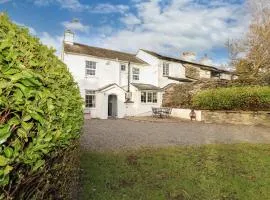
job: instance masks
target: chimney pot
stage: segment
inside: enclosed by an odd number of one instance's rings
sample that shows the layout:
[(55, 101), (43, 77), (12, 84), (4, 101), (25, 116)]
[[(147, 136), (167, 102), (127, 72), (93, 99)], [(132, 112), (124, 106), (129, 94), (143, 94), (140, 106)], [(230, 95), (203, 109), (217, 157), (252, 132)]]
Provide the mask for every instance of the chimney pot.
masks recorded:
[(211, 59), (209, 58), (207, 54), (204, 55), (204, 56), (200, 61), (201, 64), (208, 65), (212, 65), (213, 63)]
[(196, 61), (196, 53), (192, 52), (183, 52), (181, 56), (181, 60), (182, 59), (186, 61), (190, 61), (191, 62)]
[(66, 30), (64, 34), (64, 43), (73, 45), (74, 43), (74, 33), (70, 30)]

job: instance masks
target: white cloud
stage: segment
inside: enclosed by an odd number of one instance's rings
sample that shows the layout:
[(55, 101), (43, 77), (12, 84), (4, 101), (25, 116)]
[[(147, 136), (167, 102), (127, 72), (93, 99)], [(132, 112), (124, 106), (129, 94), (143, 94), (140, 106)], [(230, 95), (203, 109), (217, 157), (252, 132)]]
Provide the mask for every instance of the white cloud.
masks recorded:
[(54, 1), (51, 0), (33, 0), (34, 4), (40, 6), (44, 6), (48, 5)]
[(78, 0), (57, 0), (57, 1), (61, 6), (62, 8), (74, 11), (80, 11), (84, 10), (88, 8), (88, 6), (86, 5), (81, 4)]
[(64, 22), (62, 22), (62, 24), (66, 29), (70, 29), (74, 31), (79, 31), (84, 33), (88, 33), (90, 28), (88, 25), (85, 25), (78, 21), (74, 21), (70, 22), (66, 21)]
[(138, 17), (133, 14), (129, 13), (130, 14), (127, 14), (123, 17), (120, 19), (122, 23), (123, 23), (129, 26), (130, 25), (137, 25), (141, 23), (141, 21)]
[(123, 13), (128, 11), (129, 9), (129, 7), (125, 5), (120, 5), (122, 4), (116, 5), (108, 3), (100, 3), (96, 5), (91, 6), (88, 4), (83, 4), (78, 0), (31, 0), (35, 5), (40, 6), (47, 6), (51, 4), (56, 4), (60, 5), (61, 8), (66, 9), (72, 11), (80, 12), (82, 11), (86, 11), (94, 13), (104, 14), (115, 13)]
[(66, 9), (73, 11), (82, 11), (88, 8), (88, 6), (80, 3), (79, 0), (32, 0), (33, 3), (38, 6), (47, 6), (51, 4), (59, 4), (61, 8)]
[(102, 26), (96, 27), (96, 29), (99, 33), (103, 34), (104, 37), (108, 35), (111, 35), (112, 34), (114, 30), (113, 27), (112, 27), (108, 25), (106, 25)]
[[(161, 1), (151, 0), (149, 1), (137, 1), (135, 6), (137, 10), (136, 15), (129, 13), (120, 20), (127, 26), (104, 39), (100, 44), (104, 47), (135, 52), (140, 48), (144, 48), (157, 51), (168, 55), (177, 56), (183, 51), (194, 51), (201, 55), (204, 52), (209, 52), (216, 48), (223, 48), (225, 41), (229, 38), (241, 37), (249, 25), (249, 18), (243, 5), (232, 3), (222, 0), (214, 0), (209, 4), (201, 4), (202, 1), (184, 0), (172, 0), (168, 5), (160, 5)], [(127, 25), (136, 24), (135, 28), (131, 30)]]
[(39, 36), (41, 41), (43, 44), (53, 48), (56, 50), (56, 55), (59, 56), (60, 56), (62, 44), (63, 38), (63, 36), (53, 36), (51, 35), (47, 32), (42, 32)]
[(13, 22), (18, 25), (29, 29), (30, 34), (35, 35), (33, 36), (37, 35), (37, 33), (35, 29), (33, 27), (25, 25), (25, 24), (14, 21)]
[(0, 0), (0, 4), (6, 3), (12, 1), (10, 0)]
[(97, 4), (97, 5), (90, 8), (89, 11), (95, 13), (100, 13), (104, 14), (113, 13), (124, 13), (128, 11), (129, 9), (129, 7), (125, 5), (115, 5), (107, 3), (99, 3), (101, 4)]
[(35, 36), (39, 38), (40, 38), (40, 40), (43, 44), (53, 48), (56, 50), (56, 55), (59, 56), (60, 56), (62, 44), (63, 38), (63, 36), (58, 36), (60, 35), (53, 36), (51, 35), (47, 32), (39, 32), (37, 31), (32, 27), (25, 25), (25, 24), (14, 21), (13, 22), (18, 25), (29, 29), (30, 34)]

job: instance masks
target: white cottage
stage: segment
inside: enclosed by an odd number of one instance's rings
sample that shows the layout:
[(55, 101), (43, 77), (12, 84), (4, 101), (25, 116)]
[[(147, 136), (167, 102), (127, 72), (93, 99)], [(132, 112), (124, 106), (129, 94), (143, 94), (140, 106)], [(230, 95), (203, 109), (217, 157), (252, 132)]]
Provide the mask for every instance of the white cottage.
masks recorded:
[(74, 34), (70, 31), (66, 31), (63, 44), (62, 61), (66, 63), (75, 80), (79, 86), (81, 94), (85, 101), (85, 113), (91, 113), (91, 117), (105, 119), (112, 117), (122, 118), (128, 116), (142, 116), (151, 115), (152, 107), (160, 107), (162, 103), (163, 88), (173, 83), (191, 82), (194, 80), (186, 77), (185, 71), (184, 60), (162, 56), (153, 52), (145, 50), (139, 50), (136, 55), (128, 53), (122, 52), (80, 44), (74, 42)]

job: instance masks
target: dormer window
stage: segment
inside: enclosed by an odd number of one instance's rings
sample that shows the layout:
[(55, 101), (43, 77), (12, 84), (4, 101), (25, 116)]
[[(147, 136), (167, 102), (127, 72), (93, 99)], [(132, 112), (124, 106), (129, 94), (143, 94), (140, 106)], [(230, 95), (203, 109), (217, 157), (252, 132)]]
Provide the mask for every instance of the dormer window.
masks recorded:
[(95, 76), (96, 74), (96, 62), (90, 61), (86, 61), (85, 64), (85, 72), (86, 76)]
[(165, 63), (164, 61), (163, 66), (163, 76), (169, 76), (169, 63)]

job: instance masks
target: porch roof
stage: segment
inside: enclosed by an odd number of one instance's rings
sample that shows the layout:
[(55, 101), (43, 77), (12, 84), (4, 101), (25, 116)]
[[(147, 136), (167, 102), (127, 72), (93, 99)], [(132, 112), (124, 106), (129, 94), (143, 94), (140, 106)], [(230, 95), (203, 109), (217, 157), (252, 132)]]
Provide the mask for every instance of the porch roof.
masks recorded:
[(111, 83), (113, 84), (109, 84), (102, 87), (98, 89), (98, 91), (102, 91), (106, 89), (111, 87), (112, 86), (116, 86), (121, 89), (125, 91), (124, 89), (117, 84), (115, 83)]

